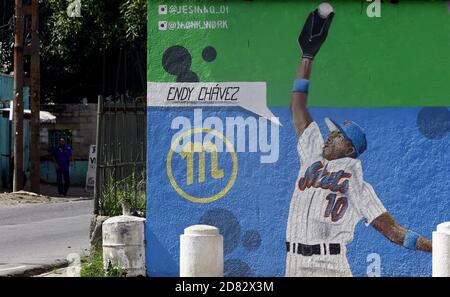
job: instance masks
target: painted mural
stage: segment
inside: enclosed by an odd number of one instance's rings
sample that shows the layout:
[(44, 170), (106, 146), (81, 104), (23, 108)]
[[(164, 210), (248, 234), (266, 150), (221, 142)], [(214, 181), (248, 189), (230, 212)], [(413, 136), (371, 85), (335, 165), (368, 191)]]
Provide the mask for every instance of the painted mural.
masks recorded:
[(431, 276), (431, 234), (437, 224), (450, 219), (449, 183), (450, 101), (450, 60), (446, 58), (450, 50), (450, 12), (445, 1), (386, 1), (382, 3), (362, 1), (329, 1), (329, 5), (316, 1), (215, 1), (207, 0), (177, 1), (148, 1), (148, 88), (147, 209), (147, 274), (153, 276), (179, 276), (179, 237), (185, 228), (196, 223), (217, 226), (224, 237), (225, 276)]

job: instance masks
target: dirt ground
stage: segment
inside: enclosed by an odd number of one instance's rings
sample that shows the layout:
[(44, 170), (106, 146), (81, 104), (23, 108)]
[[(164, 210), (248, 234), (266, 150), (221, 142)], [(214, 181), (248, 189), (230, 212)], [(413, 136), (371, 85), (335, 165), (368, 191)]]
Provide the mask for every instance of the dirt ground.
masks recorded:
[(85, 192), (83, 188), (72, 188), (70, 189), (67, 197), (58, 197), (56, 187), (49, 185), (41, 185), (41, 196), (34, 193), (25, 191), (20, 191), (11, 193), (7, 192), (0, 189), (0, 208), (10, 207), (23, 204), (36, 203), (62, 203), (72, 201), (83, 200), (92, 198), (92, 192)]

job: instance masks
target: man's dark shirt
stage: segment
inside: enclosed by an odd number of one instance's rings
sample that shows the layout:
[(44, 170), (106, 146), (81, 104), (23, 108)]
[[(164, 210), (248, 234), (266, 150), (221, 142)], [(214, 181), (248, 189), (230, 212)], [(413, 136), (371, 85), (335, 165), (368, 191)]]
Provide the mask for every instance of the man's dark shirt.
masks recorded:
[(72, 155), (72, 149), (68, 146), (67, 145), (63, 147), (57, 146), (54, 151), (54, 156), (58, 165), (60, 170), (65, 171), (69, 171), (70, 159)]

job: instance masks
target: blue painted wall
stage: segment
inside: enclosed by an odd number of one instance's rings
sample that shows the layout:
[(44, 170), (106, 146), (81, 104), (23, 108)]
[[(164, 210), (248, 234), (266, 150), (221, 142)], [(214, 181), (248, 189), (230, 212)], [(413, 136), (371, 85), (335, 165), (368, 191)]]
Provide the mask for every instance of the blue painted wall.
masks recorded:
[[(285, 268), (285, 232), (289, 207), (300, 165), (296, 147), (296, 139), (289, 112), (292, 81), (296, 66), (301, 57), (297, 41), (300, 28), (308, 16), (322, 1), (217, 1), (212, 5), (209, 0), (154, 0), (148, 2), (148, 82), (267, 82), (266, 104), (281, 119), (279, 157), (276, 163), (260, 164), (261, 153), (238, 153), (238, 172), (236, 182), (226, 196), (211, 203), (200, 204), (185, 200), (169, 182), (166, 165), (171, 138), (177, 131), (170, 128), (173, 119), (183, 115), (193, 120), (193, 109), (150, 108), (148, 112), (148, 153), (147, 264), (149, 274), (159, 276), (178, 276), (179, 237), (185, 227), (199, 223), (218, 225), (225, 238), (225, 275), (283, 276)], [(361, 156), (365, 180), (371, 183), (383, 203), (401, 225), (430, 237), (437, 224), (450, 219), (449, 205), (450, 181), (448, 177), (450, 136), (449, 87), (449, 32), (450, 16), (447, 3), (442, 1), (402, 1), (396, 4), (385, 1), (381, 6), (381, 18), (370, 18), (366, 12), (370, 4), (365, 1), (331, 0), (335, 14), (326, 42), (315, 59), (308, 103), (324, 134), (323, 117), (329, 116), (340, 122), (346, 118), (358, 122), (367, 132), (369, 150)], [(377, 253), (381, 259), (381, 275), (386, 276), (431, 276), (431, 255), (407, 250), (390, 242), (372, 228), (360, 223), (356, 227), (354, 240), (348, 247), (348, 257), (354, 276), (367, 276), (368, 254)], [(225, 181), (207, 179), (201, 184), (186, 185), (186, 160), (175, 153), (172, 162), (173, 174), (183, 189), (195, 196), (215, 193), (225, 186)], [(229, 28), (217, 30), (180, 29), (177, 25), (196, 20), (226, 20)], [(189, 4), (201, 5), (206, 3), (219, 11), (222, 5), (230, 8), (223, 15), (179, 13), (175, 10)], [(221, 109), (205, 108), (202, 116), (216, 115), (223, 119), (232, 116), (255, 116), (241, 109)], [(219, 164), (227, 177), (231, 175), (231, 154), (221, 154)], [(419, 59), (430, 51), (438, 59)], [(154, 94), (148, 93), (150, 103)]]
[[(260, 153), (238, 153), (238, 174), (235, 184), (224, 197), (212, 203), (200, 204), (188, 201), (175, 192), (166, 174), (166, 160), (172, 136), (179, 131), (170, 129), (173, 118), (183, 116), (193, 120), (193, 109), (183, 108), (148, 108), (148, 144), (147, 159), (147, 264), (148, 274), (152, 276), (179, 276), (179, 237), (185, 227), (199, 223), (205, 223), (218, 226), (225, 238), (225, 275), (266, 276), (283, 276), (285, 267), (285, 232), (289, 207), (300, 164), (296, 148), (296, 136), (290, 120), (290, 110), (286, 107), (270, 108), (283, 124), (279, 132), (280, 142), (278, 162), (270, 164), (260, 164)], [(365, 180), (371, 183), (383, 203), (401, 225), (419, 232), (429, 238), (438, 223), (450, 220), (450, 209), (448, 168), (450, 163), (450, 113), (447, 107), (426, 108), (311, 108), (312, 115), (318, 122), (325, 138), (327, 134), (323, 119), (326, 115), (340, 122), (351, 118), (365, 129), (368, 140), (368, 149), (361, 157)], [(354, 276), (366, 276), (367, 256), (372, 253), (378, 253), (381, 258), (382, 276), (431, 276), (431, 254), (407, 250), (390, 242), (372, 228), (360, 222), (356, 227), (354, 240), (348, 247), (348, 258)], [(203, 118), (214, 115), (223, 118), (233, 116), (249, 117), (255, 115), (238, 108), (220, 109), (203, 108)], [(190, 193), (201, 193), (218, 191), (223, 184), (211, 184), (207, 181), (200, 186), (193, 184), (189, 189)], [(186, 175), (184, 163), (174, 157), (172, 164), (175, 177)], [(225, 158), (219, 160), (219, 166), (225, 169), (225, 177), (231, 170), (230, 161)]]
[[(75, 160), (71, 164), (71, 168), (70, 177), (71, 185), (76, 186), (80, 186), (84, 187), (86, 183), (86, 175), (88, 168), (88, 160)], [(50, 160), (46, 161), (41, 161), (40, 168), (40, 176), (41, 182), (53, 184), (57, 183), (56, 177), (55, 164), (53, 161)]]

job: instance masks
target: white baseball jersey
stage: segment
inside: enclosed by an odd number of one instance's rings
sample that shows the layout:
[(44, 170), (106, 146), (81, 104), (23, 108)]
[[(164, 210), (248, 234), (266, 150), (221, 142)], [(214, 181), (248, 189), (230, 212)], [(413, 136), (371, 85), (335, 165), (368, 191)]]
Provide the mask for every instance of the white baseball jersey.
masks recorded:
[[(370, 185), (363, 180), (361, 164), (360, 160), (351, 158), (345, 158), (329, 161), (322, 157), (324, 142), (317, 123), (313, 122), (305, 130), (299, 139), (297, 148), (301, 161), (301, 167), (290, 205), (289, 215), (286, 233), (287, 242), (311, 245), (333, 243), (340, 243), (344, 249), (346, 244), (352, 241), (355, 227), (360, 219), (364, 219), (367, 226), (380, 215), (387, 211)], [(341, 253), (345, 256), (345, 249)]]

